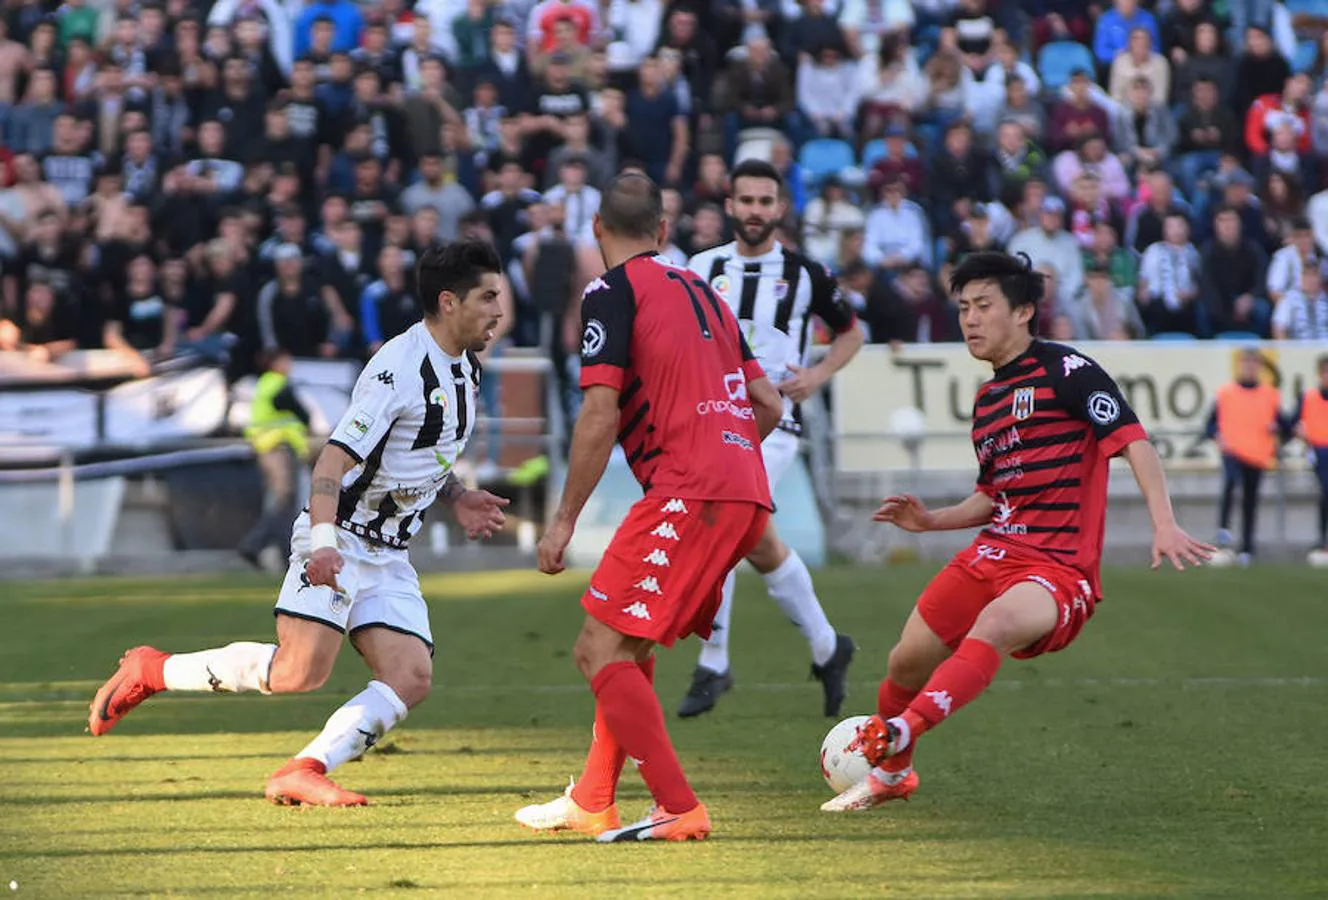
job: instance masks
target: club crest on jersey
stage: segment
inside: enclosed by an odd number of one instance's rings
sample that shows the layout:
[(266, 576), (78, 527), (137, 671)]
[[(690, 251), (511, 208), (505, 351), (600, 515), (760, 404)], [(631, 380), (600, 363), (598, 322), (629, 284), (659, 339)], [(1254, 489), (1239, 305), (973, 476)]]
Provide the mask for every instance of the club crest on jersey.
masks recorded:
[(1012, 415), (1015, 420), (1027, 420), (1034, 412), (1035, 388), (1031, 387), (1023, 387), (1015, 390), (1012, 402)]
[(789, 282), (783, 279), (779, 279), (775, 281), (773, 289), (773, 296), (777, 302), (782, 302), (787, 296), (789, 289)]
[(714, 292), (722, 296), (727, 296), (730, 288), (730, 281), (728, 275), (720, 274), (714, 278), (711, 283), (711, 287)]
[(429, 395), (428, 401), (430, 405), (439, 406), (445, 409), (447, 406), (447, 398), (446, 391), (440, 386), (432, 390)]
[(586, 323), (583, 333), (581, 344), (581, 352), (584, 357), (596, 357), (603, 349), (607, 339), (607, 334), (604, 326), (598, 319), (591, 319)]

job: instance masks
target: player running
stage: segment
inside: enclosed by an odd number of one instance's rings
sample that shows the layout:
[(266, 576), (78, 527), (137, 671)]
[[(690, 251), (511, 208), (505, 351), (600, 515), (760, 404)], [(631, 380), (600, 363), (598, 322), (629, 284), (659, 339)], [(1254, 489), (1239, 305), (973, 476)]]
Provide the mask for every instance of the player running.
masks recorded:
[[(540, 570), (551, 575), (563, 571), (563, 555), (582, 509), (602, 475), (616, 439), (644, 493), (615, 533), (581, 600), (587, 614), (573, 653), (596, 698), (595, 725), (583, 774), (558, 800), (518, 810), (516, 820), (537, 830), (573, 829), (608, 841), (704, 839), (711, 829), (708, 813), (689, 786), (666, 731), (661, 705), (653, 690), (654, 646), (710, 631), (725, 574), (753, 548), (766, 526), (772, 503), (758, 445), (782, 414), (779, 396), (752, 357), (734, 317), (699, 277), (656, 254), (666, 235), (659, 187), (642, 174), (623, 174), (608, 187), (593, 225), (608, 272), (587, 287), (582, 304), (582, 406), (574, 431), (566, 483), (558, 512), (538, 546)], [(626, 757), (632, 757), (655, 800), (655, 810), (642, 821), (622, 828), (613, 798)]]
[(244, 641), (193, 653), (169, 654), (148, 646), (130, 649), (90, 705), (89, 727), (93, 735), (106, 734), (128, 711), (162, 690), (281, 693), (313, 691), (326, 683), (346, 633), (373, 673), (367, 688), (332, 714), (321, 733), (267, 781), (265, 794), (272, 802), (332, 806), (365, 805), (365, 797), (337, 786), (326, 773), (361, 755), (424, 700), (430, 690), (433, 646), (427, 608), (405, 547), (436, 498), (449, 507), (470, 538), (487, 537), (503, 527), (505, 500), (483, 491), (466, 490), (452, 470), (472, 433), (481, 366), (475, 354), (487, 345), (500, 318), (501, 261), (485, 242), (461, 241), (422, 254), (416, 277), (425, 318), (379, 349), (357, 380), (349, 406), (315, 465), (309, 508), (294, 521), (290, 564), (275, 607), (277, 645)]
[[(782, 177), (770, 163), (752, 160), (739, 164), (731, 175), (732, 195), (725, 205), (737, 240), (695, 255), (688, 264), (734, 312), (760, 365), (784, 397), (783, 413), (776, 431), (763, 441), (761, 450), (772, 491), (798, 458), (800, 426), (798, 404), (814, 394), (856, 355), (865, 340), (852, 309), (842, 296), (835, 280), (821, 265), (783, 247), (773, 236), (786, 211)], [(769, 595), (809, 642), (813, 676), (822, 683), (824, 715), (838, 716), (845, 695), (846, 675), (855, 647), (850, 637), (835, 632), (819, 601), (809, 572), (801, 557), (781, 540), (772, 520), (747, 559), (763, 577)], [(704, 640), (690, 687), (678, 710), (679, 717), (692, 717), (708, 711), (733, 684), (728, 649), (736, 573), (730, 571), (723, 585), (723, 600), (708, 639)], [(811, 316), (819, 316), (836, 334), (824, 358), (814, 366), (806, 367)]]
[(1215, 549), (1190, 537), (1176, 524), (1159, 457), (1111, 377), (1089, 358), (1068, 347), (1033, 339), (1044, 281), (1027, 260), (995, 251), (972, 254), (953, 273), (950, 290), (959, 298), (961, 327), (971, 355), (992, 365), (995, 375), (978, 390), (973, 412), (972, 439), (980, 467), (975, 493), (957, 505), (931, 511), (913, 496), (888, 497), (873, 518), (916, 532), (985, 526), (970, 547), (956, 555), (922, 593), (888, 659), (887, 676), (879, 688), (877, 713), (859, 731), (860, 748), (875, 768), (867, 778), (821, 806), (826, 811), (864, 810), (911, 794), (919, 787), (911, 756), (919, 737), (983, 693), (1006, 656), (1024, 659), (1064, 649), (1078, 635), (1100, 599), (1099, 563), (1103, 544), (1109, 459), (1120, 454), (1129, 463), (1146, 501), (1154, 531), (1151, 563), (1155, 569), (1165, 557), (1178, 569), (1204, 561)]

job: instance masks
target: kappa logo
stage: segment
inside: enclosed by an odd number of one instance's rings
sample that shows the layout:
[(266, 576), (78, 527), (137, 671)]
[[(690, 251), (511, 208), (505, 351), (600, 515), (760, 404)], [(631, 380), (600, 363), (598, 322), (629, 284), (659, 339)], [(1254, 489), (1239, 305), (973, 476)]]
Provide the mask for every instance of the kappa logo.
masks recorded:
[(586, 323), (583, 333), (581, 345), (581, 352), (584, 357), (595, 357), (603, 350), (607, 339), (607, 333), (604, 325), (598, 319), (591, 319)]
[(676, 513), (687, 514), (688, 510), (683, 500), (675, 498), (667, 501), (660, 509), (660, 513)]
[(1063, 358), (1063, 375), (1068, 376), (1074, 371), (1078, 369), (1089, 365), (1088, 360), (1077, 354), (1072, 354)]
[(660, 548), (655, 548), (643, 558), (643, 562), (659, 567), (670, 567), (670, 561), (665, 551)]
[(651, 616), (645, 603), (641, 601), (636, 601), (622, 609), (623, 613), (645, 621), (651, 621)]
[(1006, 493), (1002, 491), (999, 496), (999, 500), (994, 511), (994, 522), (999, 525), (1008, 524), (1017, 508), (1010, 502)]
[(668, 540), (679, 541), (678, 533), (672, 523), (667, 522), (663, 522), (656, 527), (651, 533), (652, 536)]
[(358, 733), (364, 737), (364, 742), (366, 751), (371, 748), (377, 743), (379, 736), (376, 732), (363, 729), (357, 729)]
[(1034, 413), (1035, 387), (1022, 387), (1015, 390), (1012, 402), (1012, 414), (1015, 420), (1026, 420)]
[(633, 586), (647, 593), (658, 595), (663, 595), (656, 576), (647, 576)]
[(390, 388), (394, 388), (394, 376), (389, 370), (385, 370), (379, 372), (372, 377), (376, 380)]
[(1088, 398), (1086, 406), (1089, 417), (1099, 425), (1106, 426), (1117, 420), (1120, 415), (1120, 406), (1117, 400), (1109, 393), (1105, 391), (1095, 391)]
[(602, 602), (607, 601), (609, 598), (605, 592), (599, 590), (592, 585), (589, 588), (589, 593), (596, 599)]
[(587, 296), (598, 291), (609, 289), (609, 285), (604, 281), (602, 277), (598, 277), (588, 284), (583, 293), (583, 297)]
[(934, 691), (929, 691), (925, 694), (941, 712), (943, 716), (948, 717), (952, 709), (953, 703), (953, 699), (947, 690), (936, 690)]

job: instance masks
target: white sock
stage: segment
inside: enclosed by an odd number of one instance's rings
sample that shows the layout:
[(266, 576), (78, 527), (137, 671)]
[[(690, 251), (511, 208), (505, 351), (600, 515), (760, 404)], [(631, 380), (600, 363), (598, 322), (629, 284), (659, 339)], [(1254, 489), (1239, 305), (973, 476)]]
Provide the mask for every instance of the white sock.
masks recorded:
[(163, 678), (168, 691), (202, 691), (231, 692), (258, 691), (269, 694), (267, 679), (273, 657), (277, 649), (276, 645), (253, 642), (236, 642), (225, 646), (191, 653), (170, 655), (164, 663)]
[(763, 576), (770, 596), (808, 641), (813, 661), (816, 665), (823, 665), (833, 656), (836, 645), (836, 632), (829, 622), (818, 600), (809, 571), (796, 552), (790, 549), (789, 555), (782, 564), (773, 571)]
[(911, 766), (898, 771), (890, 771), (877, 766), (872, 770), (871, 775), (883, 784), (890, 786), (896, 785), (904, 780), (913, 771)]
[(728, 639), (732, 608), (736, 584), (736, 571), (730, 570), (724, 582), (722, 592), (722, 603), (715, 617), (710, 638), (702, 642), (702, 648), (698, 662), (700, 666), (723, 674), (729, 670)]
[(391, 687), (377, 680), (369, 682), (367, 688), (347, 702), (330, 716), (322, 731), (296, 757), (315, 759), (322, 763), (328, 772), (345, 763), (361, 756), (383, 736), (406, 717), (408, 709)]

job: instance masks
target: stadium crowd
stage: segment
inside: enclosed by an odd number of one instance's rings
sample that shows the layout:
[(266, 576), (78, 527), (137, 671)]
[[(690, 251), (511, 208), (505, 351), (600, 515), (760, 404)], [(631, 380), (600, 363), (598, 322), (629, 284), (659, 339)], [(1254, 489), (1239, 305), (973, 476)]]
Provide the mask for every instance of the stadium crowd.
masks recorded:
[(1107, 7), (1070, 0), (728, 0), (692, 4), (650, 0), (409, 0), (215, 0), (6, 0), (0, 20), (0, 256), (4, 261), (0, 347), (47, 359), (75, 347), (119, 348), (142, 364), (188, 351), (227, 361), (234, 375), (251, 371), (256, 351), (281, 349), (297, 356), (362, 358), (418, 317), (411, 264), (424, 246), (463, 235), (492, 237), (507, 267), (514, 294), (506, 341), (547, 347), (560, 363), (578, 342), (575, 301), (600, 264), (589, 226), (606, 178), (632, 165), (664, 183), (677, 259), (727, 240), (726, 177), (736, 157), (768, 157), (787, 178), (789, 214), (780, 234), (835, 272), (876, 342), (953, 340), (959, 335), (945, 274), (968, 251), (995, 246), (1026, 253), (1053, 282), (1041, 320), (1047, 336), (1073, 340), (1220, 335), (1328, 338), (1328, 300), (1319, 266), (1328, 246), (1328, 38), (1328, 3), (1239, 0), (1113, 0)]

